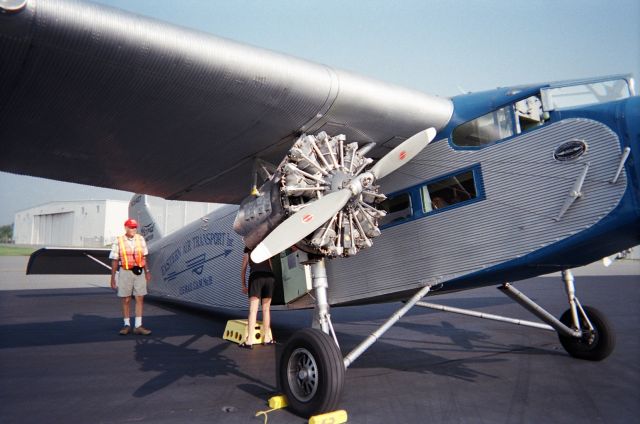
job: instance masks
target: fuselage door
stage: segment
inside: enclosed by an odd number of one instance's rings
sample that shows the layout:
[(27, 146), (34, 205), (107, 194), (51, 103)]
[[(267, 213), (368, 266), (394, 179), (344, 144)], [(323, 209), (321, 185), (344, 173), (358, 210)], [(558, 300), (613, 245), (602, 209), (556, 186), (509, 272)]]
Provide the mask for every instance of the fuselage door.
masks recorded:
[(290, 248), (280, 253), (280, 259), (285, 305), (303, 296), (312, 289), (312, 283), (309, 265), (304, 265), (308, 258), (306, 252), (298, 250), (292, 251)]

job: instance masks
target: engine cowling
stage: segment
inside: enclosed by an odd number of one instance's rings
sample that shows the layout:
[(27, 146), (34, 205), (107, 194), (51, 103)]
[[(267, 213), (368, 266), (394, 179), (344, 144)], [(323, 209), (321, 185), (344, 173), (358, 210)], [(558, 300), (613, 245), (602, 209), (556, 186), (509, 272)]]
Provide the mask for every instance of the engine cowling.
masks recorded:
[(252, 195), (244, 199), (241, 203), (234, 222), (234, 231), (242, 236), (246, 246), (252, 249), (258, 244), (281, 222), (288, 216), (284, 207), (280, 196), (280, 188), (276, 178), (272, 178), (263, 184), (256, 195)]

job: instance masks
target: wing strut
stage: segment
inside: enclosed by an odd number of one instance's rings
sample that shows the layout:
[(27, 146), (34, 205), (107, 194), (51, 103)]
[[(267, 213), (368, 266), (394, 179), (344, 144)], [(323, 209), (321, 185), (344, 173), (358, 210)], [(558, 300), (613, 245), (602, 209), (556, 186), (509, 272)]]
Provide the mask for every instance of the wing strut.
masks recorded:
[(357, 346), (348, 354), (344, 357), (344, 365), (347, 369), (352, 362), (356, 359), (402, 317), (421, 299), (429, 293), (431, 286), (429, 285), (422, 288), (401, 308), (397, 311), (379, 328)]

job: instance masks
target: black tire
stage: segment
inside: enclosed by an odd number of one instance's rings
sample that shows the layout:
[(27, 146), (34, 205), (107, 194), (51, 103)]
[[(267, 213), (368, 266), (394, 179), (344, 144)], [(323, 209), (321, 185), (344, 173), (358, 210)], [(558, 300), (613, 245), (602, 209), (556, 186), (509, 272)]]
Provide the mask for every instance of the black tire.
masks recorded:
[(344, 383), (345, 370), (342, 354), (332, 338), (319, 330), (311, 329), (305, 329), (294, 333), (283, 349), (278, 372), (280, 386), (287, 398), (289, 408), (298, 415), (307, 418), (314, 415), (335, 410), (338, 404)]
[[(572, 356), (581, 359), (596, 361), (603, 360), (611, 354), (615, 346), (615, 335), (612, 327), (602, 313), (598, 310), (592, 307), (584, 306), (584, 311), (595, 330), (590, 331), (586, 323), (581, 319), (581, 328), (584, 335), (580, 338), (576, 338), (558, 334), (560, 341), (565, 350)], [(561, 322), (571, 328), (573, 328), (571, 313), (570, 309), (563, 313), (560, 319)]]

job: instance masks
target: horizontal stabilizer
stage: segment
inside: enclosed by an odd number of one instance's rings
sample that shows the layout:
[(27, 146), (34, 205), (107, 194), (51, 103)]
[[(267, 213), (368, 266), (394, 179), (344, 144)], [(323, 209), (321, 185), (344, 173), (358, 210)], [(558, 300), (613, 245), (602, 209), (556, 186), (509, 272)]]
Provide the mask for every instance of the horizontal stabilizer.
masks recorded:
[(94, 248), (90, 249), (80, 248), (64, 248), (46, 247), (38, 250), (31, 254), (26, 270), (26, 274), (50, 274), (83, 275), (110, 274), (111, 262), (109, 258), (110, 248)]

